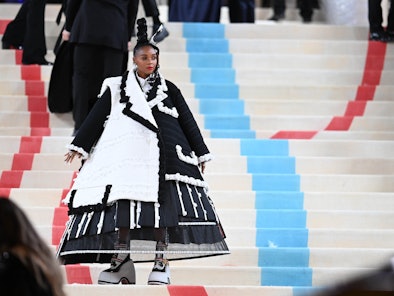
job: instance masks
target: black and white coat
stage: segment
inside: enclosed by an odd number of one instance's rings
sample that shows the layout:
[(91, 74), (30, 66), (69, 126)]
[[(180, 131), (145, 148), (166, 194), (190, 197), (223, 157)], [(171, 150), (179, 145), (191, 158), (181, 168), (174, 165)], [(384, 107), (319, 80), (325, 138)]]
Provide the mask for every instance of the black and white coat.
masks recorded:
[(69, 193), (63, 201), (76, 209), (103, 205), (103, 200), (107, 204), (120, 199), (127, 199), (148, 202), (159, 202), (163, 195), (163, 182), (170, 181), (177, 181), (203, 188), (207, 190), (208, 186), (201, 174), (198, 164), (211, 160), (212, 157), (204, 141), (199, 128), (180, 90), (171, 82), (166, 80), (159, 74), (153, 86), (147, 94), (143, 90), (133, 70), (120, 77), (109, 78), (104, 81), (99, 99), (68, 148), (80, 152), (85, 161)]

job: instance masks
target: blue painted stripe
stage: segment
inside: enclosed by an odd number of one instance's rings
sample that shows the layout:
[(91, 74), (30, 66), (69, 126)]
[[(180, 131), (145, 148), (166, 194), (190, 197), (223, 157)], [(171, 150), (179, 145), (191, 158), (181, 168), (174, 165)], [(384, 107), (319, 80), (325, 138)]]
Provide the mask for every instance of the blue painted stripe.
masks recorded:
[(273, 247), (269, 248), (261, 247), (259, 250), (259, 266), (266, 267), (278, 267), (282, 266), (291, 267), (309, 267), (309, 252), (307, 248), (295, 248), (287, 247), (277, 248)]
[(225, 27), (223, 24), (211, 23), (204, 23), (191, 22), (187, 23), (183, 23), (183, 37), (186, 38), (212, 38), (216, 39), (218, 38), (223, 39), (225, 36)]
[(187, 39), (186, 42), (186, 50), (189, 52), (197, 52), (202, 53), (200, 52), (209, 53), (228, 53), (229, 48), (229, 44), (227, 40), (223, 39), (213, 39), (207, 38), (203, 39), (199, 39), (195, 38), (197, 39)]
[(304, 203), (304, 192), (288, 191), (256, 191), (255, 208), (258, 209), (303, 209)]
[(256, 223), (259, 227), (264, 228), (306, 228), (306, 212), (303, 210), (276, 209), (263, 210), (259, 209), (261, 210), (257, 210), (256, 217)]
[(190, 68), (231, 68), (233, 63), (232, 59), (232, 55), (228, 53), (201, 53), (195, 52), (189, 54), (189, 59), (188, 63)]
[(191, 81), (194, 83), (202, 83), (200, 84), (209, 83), (215, 81), (216, 83), (227, 84), (234, 84), (235, 80), (235, 73), (233, 69), (221, 68), (194, 68), (191, 72)]
[(284, 174), (295, 174), (295, 157), (275, 156), (249, 156), (247, 160), (248, 170), (249, 173), (263, 173)]
[(216, 99), (230, 99), (234, 98), (238, 99), (239, 97), (239, 88), (237, 85), (231, 84), (215, 84), (211, 83), (207, 84), (206, 83), (202, 84), (201, 83), (199, 84), (195, 84), (195, 97), (199, 99), (215, 98)]
[(307, 248), (308, 240), (308, 230), (304, 228), (257, 228), (257, 232), (256, 245), (259, 247), (268, 247), (272, 245), (279, 248), (286, 247), (303, 248)]
[[(304, 203), (304, 195), (300, 190), (300, 176), (296, 174), (296, 159), (289, 155), (289, 144), (287, 140), (262, 140), (256, 139), (256, 131), (250, 129), (250, 118), (245, 112), (244, 102), (239, 97), (239, 87), (236, 83), (236, 73), (233, 64), (232, 56), (229, 52), (229, 42), (225, 38), (225, 28), (223, 24), (189, 23), (183, 23), (183, 35), (186, 39), (186, 49), (189, 54), (189, 66), (191, 70), (191, 80), (195, 85), (195, 97), (200, 100), (200, 111), (204, 116), (204, 127), (209, 130), (212, 138), (240, 138), (241, 154), (247, 157), (248, 173), (252, 174), (252, 188), (256, 193), (255, 207), (256, 211), (256, 245), (259, 249), (258, 263), (261, 268), (261, 285), (304, 287), (312, 285), (312, 270), (309, 266), (308, 229), (306, 227), (306, 220), (307, 214), (303, 207)], [(293, 289), (293, 293), (297, 293), (301, 289)]]
[(244, 115), (244, 102), (240, 100), (236, 99), (232, 99), (231, 98), (227, 99), (201, 99), (200, 102), (200, 107), (199, 109), (201, 113), (209, 115), (220, 114), (229, 114), (234, 115), (239, 114)]

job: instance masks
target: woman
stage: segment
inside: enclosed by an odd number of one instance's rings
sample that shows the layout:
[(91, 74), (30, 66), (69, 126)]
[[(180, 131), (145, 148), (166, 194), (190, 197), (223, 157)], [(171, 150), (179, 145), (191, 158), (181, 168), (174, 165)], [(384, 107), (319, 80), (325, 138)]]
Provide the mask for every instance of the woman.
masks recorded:
[(202, 176), (206, 162), (212, 158), (189, 108), (178, 88), (159, 73), (159, 48), (148, 40), (145, 18), (138, 21), (137, 43), (133, 52), (134, 70), (126, 73), (121, 77), (108, 78), (104, 81), (101, 96), (69, 147), (70, 152), (65, 155), (65, 161), (69, 163), (77, 156), (84, 159), (84, 163), (65, 201), (68, 205), (70, 217), (58, 252), (65, 264), (85, 262), (111, 262), (111, 268), (101, 272), (99, 283), (135, 283), (133, 262), (155, 261), (147, 284), (170, 284), (168, 260), (203, 257), (229, 253), (222, 228), (212, 202), (208, 195), (207, 185)]
[(0, 287), (1, 295), (14, 296), (65, 296), (63, 289), (63, 279), (60, 267), (48, 246), (40, 237), (24, 213), (15, 203), (4, 197), (0, 197)]

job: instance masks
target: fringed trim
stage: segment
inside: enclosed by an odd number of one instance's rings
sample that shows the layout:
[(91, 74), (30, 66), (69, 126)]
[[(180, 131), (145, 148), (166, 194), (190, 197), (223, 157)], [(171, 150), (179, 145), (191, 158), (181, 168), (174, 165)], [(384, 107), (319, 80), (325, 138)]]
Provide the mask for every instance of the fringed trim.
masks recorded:
[(185, 155), (182, 151), (182, 147), (180, 145), (176, 145), (176, 150), (178, 158), (184, 162), (197, 166), (198, 164), (198, 159), (195, 154), (194, 151), (192, 151), (190, 156)]
[(136, 113), (131, 110), (132, 104), (129, 102), (127, 102), (125, 107), (122, 112), (124, 114), (129, 117), (138, 122), (150, 130), (156, 133), (158, 133), (159, 129), (148, 120)]
[(66, 144), (66, 148), (69, 150), (75, 151), (81, 154), (82, 155), (82, 159), (87, 159), (89, 155), (90, 154), (83, 149), (83, 148), (76, 146), (72, 144), (68, 144), (67, 146)]
[(187, 215), (187, 211), (186, 210), (183, 202), (182, 193), (180, 189), (179, 183), (178, 181), (174, 182), (176, 183), (177, 190), (179, 199), (180, 201), (182, 213), (183, 216), (186, 216)]
[(160, 216), (159, 211), (160, 205), (157, 201), (154, 205), (155, 209), (155, 226), (153, 227), (158, 228), (159, 228)]
[(200, 205), (204, 215), (204, 219), (207, 220), (208, 220), (207, 215), (207, 210), (205, 208), (201, 199), (202, 195), (201, 194), (194, 185), (194, 189), (198, 197)]
[[(160, 82), (156, 82), (157, 84), (156, 90), (156, 94), (152, 93), (152, 95), (156, 96), (154, 98), (149, 100), (148, 105), (149, 103), (150, 108), (152, 108), (161, 102), (169, 96), (164, 92), (168, 90), (165, 80), (161, 74), (159, 73)], [(153, 89), (151, 90), (154, 90), (154, 86)]]
[(186, 185), (189, 195), (190, 200), (193, 207), (194, 213), (196, 218), (200, 218), (199, 217), (197, 209), (197, 203), (194, 201), (192, 193), (192, 190), (188, 184), (186, 184)]
[(213, 160), (214, 158), (212, 154), (210, 153), (203, 155), (199, 157), (198, 158), (198, 163), (201, 163)]
[(207, 182), (191, 177), (185, 176), (178, 173), (174, 174), (166, 174), (165, 176), (165, 180), (168, 181), (179, 181), (188, 184), (193, 185), (198, 187), (202, 187), (208, 189), (208, 185)]
[(68, 213), (69, 215), (86, 213), (87, 212), (100, 212), (104, 210), (107, 205), (108, 198), (112, 187), (112, 185), (107, 185), (104, 194), (103, 193), (102, 203), (93, 205), (82, 206), (75, 208), (73, 206), (73, 202), (77, 191), (76, 189), (72, 190), (70, 197), (70, 200), (68, 204), (69, 209)]
[(136, 228), (141, 228), (141, 224), (140, 226), (139, 223), (141, 212), (141, 201), (138, 201), (137, 204), (137, 208), (136, 212), (137, 212), (136, 220), (137, 224), (136, 223)]
[(159, 102), (157, 105), (159, 111), (160, 111), (175, 118), (178, 118), (179, 116), (179, 115), (175, 107), (171, 108), (165, 106), (163, 102)]
[(135, 205), (136, 205), (134, 201), (131, 200), (130, 203), (130, 229), (134, 229), (136, 225), (135, 220)]

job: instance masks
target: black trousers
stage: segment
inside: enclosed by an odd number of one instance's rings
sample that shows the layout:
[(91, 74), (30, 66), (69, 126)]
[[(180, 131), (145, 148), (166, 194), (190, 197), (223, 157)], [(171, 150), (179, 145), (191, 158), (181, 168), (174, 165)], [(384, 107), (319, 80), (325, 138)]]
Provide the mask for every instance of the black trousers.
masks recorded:
[(253, 0), (228, 0), (228, 4), (230, 21), (232, 23), (254, 23), (255, 19), (255, 1)]
[(159, 12), (156, 0), (142, 0), (142, 4), (144, 8), (145, 14), (148, 18), (149, 17), (159, 16)]
[(6, 43), (17, 46), (22, 46), (23, 48), (22, 62), (26, 64), (41, 63), (45, 60), (46, 50), (47, 52), (45, 37), (45, 29), (44, 25), (45, 7), (46, 3), (45, 0), (25, 0), (21, 6), (15, 18), (7, 26), (2, 39), (3, 43)]
[[(303, 19), (309, 19), (311, 18), (313, 14), (314, 0), (299, 0), (298, 5), (300, 10), (300, 14)], [(275, 16), (276, 15), (284, 15), (286, 9), (286, 5), (285, 0), (271, 0)]]
[[(368, 15), (370, 30), (370, 32), (379, 32), (383, 31), (382, 25), (383, 19), (381, 4), (382, 0), (368, 0)], [(387, 30), (391, 32), (394, 32), (394, 6), (392, 2), (393, 1), (390, 1), (390, 5), (387, 23)]]
[(126, 54), (120, 50), (102, 46), (86, 45), (82, 45), (76, 44), (74, 48), (73, 69), (73, 76), (72, 80), (73, 86), (73, 117), (75, 124), (74, 126), (77, 131), (81, 125), (97, 100), (97, 97), (100, 91), (103, 80), (108, 77), (122, 75), (124, 68), (124, 61)]

